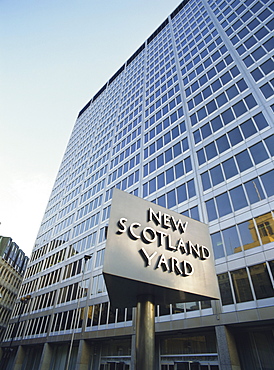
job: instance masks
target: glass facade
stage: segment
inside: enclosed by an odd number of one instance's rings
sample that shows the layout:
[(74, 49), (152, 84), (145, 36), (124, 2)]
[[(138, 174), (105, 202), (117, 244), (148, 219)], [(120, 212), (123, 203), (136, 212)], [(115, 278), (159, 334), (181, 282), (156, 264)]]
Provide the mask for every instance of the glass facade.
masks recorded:
[[(110, 306), (102, 274), (105, 240), (113, 188), (118, 188), (193, 218), (209, 224), (221, 296), (221, 303), (199, 302), (157, 307), (155, 319), (160, 331), (163, 323), (172, 321), (176, 338), (166, 337), (159, 347), (162, 369), (182, 369), (187, 361), (193, 361), (204, 369), (217, 369), (221, 364), (215, 341), (214, 328), (217, 324), (211, 323), (212, 332), (199, 335), (188, 332), (188, 339), (178, 336), (180, 321), (196, 318), (223, 316), (225, 321), (228, 313), (249, 311), (251, 323), (260, 309), (267, 311), (274, 303), (273, 281), (274, 241), (274, 121), (274, 77), (273, 0), (184, 0), (173, 12), (87, 104), (79, 113), (50, 197), (19, 296), (31, 295), (31, 302), (24, 308), (14, 341), (21, 340), (49, 342), (61, 335), (69, 341), (70, 335), (82, 332), (85, 339), (94, 338), (97, 331), (131, 328), (135, 312), (131, 307), (121, 310)], [(110, 369), (129, 368), (131, 355), (128, 347), (121, 344), (121, 351), (104, 354), (108, 347), (106, 339), (101, 360), (93, 354), (93, 368)], [(21, 308), (18, 301), (5, 341), (10, 341)], [(246, 361), (244, 349), (239, 356), (243, 368), (260, 369)], [(55, 362), (63, 364), (67, 349), (63, 345)], [(123, 366), (109, 365), (111, 356), (120, 356)], [(235, 324), (248, 320), (239, 316), (227, 324)], [(273, 323), (266, 313), (263, 319)], [(260, 362), (260, 349), (255, 360)], [(185, 352), (191, 344), (192, 351)]]

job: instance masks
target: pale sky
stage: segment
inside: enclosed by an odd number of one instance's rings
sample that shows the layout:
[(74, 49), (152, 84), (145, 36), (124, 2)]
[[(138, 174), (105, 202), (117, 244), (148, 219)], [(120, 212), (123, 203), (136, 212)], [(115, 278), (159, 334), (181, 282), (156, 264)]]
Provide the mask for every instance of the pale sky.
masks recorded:
[(1, 126), (0, 167), (0, 235), (11, 237), (28, 256), (30, 256), (55, 178), (78, 113), (90, 99), (155, 30), (180, 3), (180, 0), (48, 0), (0, 0), (0, 122)]

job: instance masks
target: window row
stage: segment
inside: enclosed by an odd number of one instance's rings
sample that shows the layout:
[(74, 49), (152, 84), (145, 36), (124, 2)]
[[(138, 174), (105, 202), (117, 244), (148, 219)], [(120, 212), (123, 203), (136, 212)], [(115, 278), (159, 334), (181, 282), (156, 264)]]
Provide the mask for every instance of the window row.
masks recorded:
[[(224, 118), (227, 117), (222, 115), (216, 117), (209, 122), (202, 126), (197, 130), (193, 133), (195, 144), (196, 144), (204, 140), (218, 130), (225, 126)], [(258, 114), (249, 119), (240, 125), (239, 125), (242, 136), (246, 139), (251, 136), (268, 126), (268, 124), (262, 112)]]
[[(129, 114), (132, 110), (136, 109), (137, 106), (142, 103), (143, 97), (143, 96), (136, 98), (136, 95), (137, 93), (134, 94), (135, 99), (129, 98), (125, 103), (120, 106), (120, 110), (119, 121)], [(140, 88), (139, 92), (140, 90), (139, 95), (142, 91)]]
[(273, 59), (270, 58), (252, 71), (251, 70), (251, 74), (253, 78), (256, 82), (258, 81), (269, 74), (274, 70), (274, 63)]
[(60, 268), (58, 269), (50, 272), (40, 277), (39, 285), (37, 287), (39, 290), (52, 285), (60, 282), (61, 272), (62, 268)]
[(274, 270), (273, 261), (268, 262), (255, 265), (217, 275), (220, 289), (222, 304), (226, 305), (268, 298), (273, 297), (274, 293), (273, 287), (270, 276), (274, 277)]
[[(246, 66), (249, 67), (251, 66), (265, 55), (271, 52), (272, 49), (273, 51), (274, 46), (274, 42), (273, 37), (271, 37), (260, 46), (256, 49), (248, 56), (243, 60)], [(268, 34), (268, 31), (265, 29), (266, 34)]]
[[(169, 68), (173, 73), (175, 70), (175, 68), (171, 68), (174, 66), (175, 62), (174, 57), (174, 53), (171, 46), (170, 46), (169, 50), (169, 54), (165, 56), (163, 54), (158, 58), (153, 60), (153, 59), (150, 60), (150, 64), (148, 68), (148, 71), (152, 69), (153, 67), (153, 72), (150, 72), (150, 76), (155, 72), (156, 72), (155, 77), (160, 78), (158, 77), (162, 76), (162, 81), (161, 83), (159, 79), (155, 82), (154, 82), (156, 78), (152, 79), (150, 79), (146, 85), (147, 90), (146, 91), (146, 97), (151, 94), (154, 90), (170, 76), (170, 73)], [(160, 69), (159, 74), (159, 76), (157, 70)], [(151, 86), (150, 83), (151, 83), (153, 84)], [(148, 89), (149, 84), (150, 86)]]
[(113, 148), (113, 152), (112, 154), (114, 155), (120, 151), (122, 149), (124, 149), (125, 153), (125, 155), (126, 157), (133, 153), (140, 148), (140, 139), (134, 142), (129, 146), (125, 149), (126, 143), (126, 139), (124, 139), (114, 147)]
[[(58, 219), (62, 218), (67, 214), (76, 208), (76, 205), (78, 200), (76, 198), (74, 201), (64, 208), (58, 213)], [(52, 225), (54, 221), (50, 224)], [(50, 226), (49, 224), (48, 226)]]
[[(226, 45), (222, 45), (219, 50), (217, 50), (201, 64), (192, 71), (189, 75), (184, 77), (183, 80), (185, 86), (195, 78), (199, 78), (197, 77), (206, 69), (211, 65), (214, 63), (215, 64), (217, 60), (223, 56), (227, 51)], [(203, 56), (199, 55), (193, 59), (194, 60), (189, 63), (188, 63), (186, 67), (181, 70), (182, 74), (183, 75), (194, 66), (199, 63)], [(213, 76), (214, 72), (212, 71), (215, 71), (215, 75), (217, 70), (213, 67), (206, 75), (210, 80)], [(232, 56), (226, 56), (228, 57), (224, 58), (226, 62), (226, 65), (228, 65), (233, 61), (231, 57)], [(223, 67), (223, 64), (218, 64), (218, 69), (221, 70), (220, 68)], [(201, 78), (201, 82), (206, 78), (202, 76)], [(205, 57), (207, 55), (204, 53), (201, 54)], [(189, 94), (191, 90), (189, 88), (188, 93)]]
[[(81, 195), (80, 201), (80, 205), (81, 204), (91, 197), (98, 193), (99, 191), (104, 189), (105, 183), (105, 179), (103, 179), (100, 181), (91, 188), (88, 191)], [(91, 180), (91, 178), (89, 178), (84, 184), (84, 188), (88, 187), (89, 186), (93, 183)]]
[[(176, 206), (181, 203), (186, 201), (186, 200), (190, 199), (196, 195), (195, 185), (194, 183), (194, 179), (191, 180), (181, 185), (157, 198), (155, 202), (159, 205), (164, 207), (167, 208), (171, 208)], [(198, 207), (193, 207), (196, 209), (189, 210), (184, 213), (185, 214), (190, 212), (191, 216), (193, 215), (195, 219), (199, 218), (198, 211)]]
[[(240, 166), (242, 165), (246, 166), (245, 159), (249, 161), (249, 157), (246, 156), (247, 152), (245, 152), (244, 156), (236, 156), (229, 159), (214, 167), (208, 171), (204, 172), (201, 176), (203, 188), (203, 190), (206, 190), (236, 175), (241, 173)], [(272, 157), (274, 154), (274, 136), (271, 136), (264, 141), (268, 143), (268, 147), (270, 148)], [(250, 167), (254, 166), (251, 161), (249, 163)]]
[[(86, 176), (87, 176), (91, 174), (93, 175), (88, 179), (88, 182), (92, 184), (93, 183), (95, 182), (104, 175), (106, 174), (108, 166), (108, 163), (107, 163), (96, 172), (94, 170), (92, 165), (88, 170), (87, 169)], [(85, 184), (87, 184), (87, 181), (85, 181)]]
[(260, 89), (266, 99), (267, 99), (273, 95), (274, 95), (274, 78), (272, 78), (269, 82), (268, 84), (268, 82), (260, 87)]
[[(163, 83), (159, 89), (155, 91), (155, 94), (153, 94), (155, 97), (156, 98), (161, 94), (165, 92), (168, 88), (176, 82), (178, 81), (178, 77), (176, 73), (172, 78), (171, 78), (165, 83)], [(153, 93), (155, 89), (159, 86), (158, 84), (154, 84), (150, 89), (146, 91), (146, 98), (151, 94)], [(174, 59), (173, 62), (174, 64)], [(163, 75), (166, 76), (168, 75)]]
[(88, 310), (87, 327), (96, 327), (102, 325), (109, 325), (121, 322), (130, 321), (132, 320), (132, 308), (127, 308), (117, 309), (112, 307), (108, 301), (104, 303), (98, 304), (93, 306), (89, 306)]
[[(172, 61), (165, 64), (164, 58), (160, 58), (161, 62), (154, 68), (153, 72), (150, 72), (146, 77), (147, 82), (146, 83), (146, 89), (147, 87), (148, 89), (151, 84), (155, 83), (155, 87), (157, 87), (173, 74), (175, 71), (176, 73), (176, 67), (172, 67), (173, 62), (174, 63), (173, 59)], [(170, 45), (168, 49), (172, 50), (172, 45)]]
[[(128, 188), (139, 181), (140, 177), (139, 170), (137, 170), (129, 175), (129, 176), (121, 180), (119, 187), (122, 190), (124, 190)], [(109, 176), (108, 183), (109, 184), (114, 181), (120, 177), (116, 177), (117, 173), (117, 170), (116, 170)], [(116, 184), (116, 187), (118, 187), (118, 184)]]
[[(178, 142), (172, 147), (156, 158), (153, 159), (148, 163), (144, 165), (144, 171), (143, 176), (146, 177), (147, 175), (152, 173), (157, 169), (161, 167), (166, 163), (167, 163), (189, 149), (188, 140), (189, 139), (185, 138), (184, 139)], [(167, 134), (160, 138), (156, 141), (156, 146), (157, 150), (159, 149), (171, 140), (170, 133), (169, 131)], [(186, 161), (190, 163), (190, 159), (187, 158)], [(188, 165), (189, 170), (191, 170), (191, 163), (189, 167)], [(179, 137), (179, 132), (178, 134), (176, 137)], [(165, 136), (169, 134), (167, 137)]]
[(218, 218), (220, 218), (230, 213), (235, 212), (243, 208), (265, 199), (266, 196), (270, 197), (270, 196), (274, 195), (274, 189), (273, 185), (274, 177), (274, 169), (264, 174), (232, 189), (227, 192), (221, 194), (212, 199), (206, 201), (206, 206), (208, 217), (208, 221), (212, 221)]
[(143, 196), (145, 197), (160, 189), (165, 186), (189, 172), (190, 172), (192, 168), (191, 165), (190, 157), (189, 157), (184, 160), (169, 168), (160, 174), (148, 181), (148, 182), (143, 184)]
[(78, 186), (78, 187), (74, 189), (74, 190), (64, 197), (63, 198), (62, 202), (62, 206), (69, 202), (69, 201), (75, 197), (80, 193), (81, 185)]
[(74, 217), (74, 214), (71, 215), (62, 221), (54, 227), (53, 235), (55, 235), (59, 233), (64, 229), (71, 225), (73, 221)]
[(53, 266), (64, 261), (66, 252), (66, 248), (63, 248), (63, 249), (57, 252), (49, 257), (46, 258), (45, 261), (43, 268), (43, 270), (44, 270)]
[(259, 216), (228, 228), (217, 232), (211, 235), (212, 244), (214, 253), (215, 259), (220, 258), (227, 256), (262, 245), (267, 244), (273, 241), (274, 237), (274, 219), (272, 213), (269, 213)]
[[(264, 140), (235, 155), (236, 161), (238, 165), (240, 172), (242, 172), (254, 165), (258, 164), (272, 156), (273, 151), (273, 147), (271, 146), (273, 142), (273, 135)], [(207, 161), (208, 161), (237, 144), (243, 141), (242, 135), (238, 127), (237, 127), (226, 134), (215, 140), (216, 141), (209, 144), (197, 152), (199, 166)]]
[(92, 173), (98, 168), (102, 165), (109, 160), (110, 154), (110, 152), (109, 152), (105, 154), (98, 160), (99, 161), (94, 162), (93, 158), (90, 158), (90, 164), (92, 164), (89, 169), (88, 168), (87, 174)]
[(97, 213), (93, 215), (86, 220), (77, 225), (73, 228), (73, 233), (72, 237), (74, 238), (95, 226), (97, 226), (99, 221), (99, 212), (97, 212)]
[(65, 192), (69, 192), (72, 189), (79, 183), (84, 179), (85, 175), (83, 172), (82, 174), (75, 179), (67, 185)]
[[(201, 103), (207, 98), (227, 84), (235, 77), (239, 74), (238, 68), (235, 66), (229, 71), (228, 71), (215, 81), (209, 86), (200, 93), (199, 93), (192, 99), (187, 102), (189, 110), (193, 109), (193, 108)], [(243, 78), (231, 86), (215, 98), (205, 105), (206, 110), (208, 114), (212, 113), (223, 105), (230, 100), (231, 100), (242, 92), (248, 88)], [(203, 116), (201, 112), (199, 116)]]
[[(139, 116), (139, 117), (128, 125), (115, 136), (114, 143), (115, 143), (118, 141), (135, 127), (137, 124), (142, 122), (142, 116)], [(133, 140), (139, 135), (141, 134), (141, 126), (140, 126), (130, 134), (127, 138), (127, 143)]]
[(92, 200), (87, 204), (83, 207), (78, 210), (76, 216), (76, 221), (83, 217), (97, 208), (101, 206), (103, 197), (103, 195), (101, 194)]
[(72, 244), (68, 247), (68, 254), (67, 258), (69, 258), (86, 250), (91, 248), (95, 247), (96, 238), (97, 234), (97, 231), (94, 231), (94, 232), (87, 236)]
[[(145, 118), (156, 110), (161, 106), (176, 93), (179, 91), (179, 86), (177, 83), (176, 85), (172, 87), (169, 91), (160, 98), (145, 111)], [(167, 104), (162, 112), (162, 115), (165, 115), (167, 113), (168, 109), (168, 104)], [(147, 101), (147, 106), (150, 102), (151, 101), (155, 100), (154, 99), (154, 95), (152, 95)], [(171, 110), (174, 106), (175, 105), (171, 106), (173, 107), (169, 106), (169, 110)], [(152, 98), (153, 96), (153, 99), (150, 98)], [(178, 101), (177, 104), (179, 103)]]
[[(122, 175), (120, 174), (124, 174), (134, 167), (140, 163), (140, 154), (138, 153), (137, 155), (133, 157), (118, 168), (118, 173), (119, 173), (118, 177)], [(128, 153), (125, 151), (123, 151), (112, 160), (111, 159), (110, 169), (111, 169), (119, 164), (126, 158), (128, 158), (129, 153)]]

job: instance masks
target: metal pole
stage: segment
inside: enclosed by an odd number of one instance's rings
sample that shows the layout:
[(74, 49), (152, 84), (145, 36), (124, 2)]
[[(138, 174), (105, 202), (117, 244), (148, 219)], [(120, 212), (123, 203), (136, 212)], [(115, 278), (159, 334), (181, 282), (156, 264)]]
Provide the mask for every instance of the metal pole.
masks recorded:
[(137, 301), (138, 299), (136, 314), (136, 361), (135, 370), (154, 370), (155, 344), (155, 306), (153, 296), (149, 295), (141, 295), (143, 296), (138, 296)]
[[(81, 297), (82, 299), (83, 295), (82, 293), (82, 297), (80, 296), (80, 292), (79, 294), (77, 303), (77, 307), (75, 313), (75, 325), (74, 325), (70, 343), (68, 355), (66, 365), (66, 370), (68, 370), (70, 362), (72, 350), (74, 340), (75, 332), (76, 328), (78, 327), (80, 316), (81, 311), (79, 310), (80, 304), (80, 299)], [(84, 266), (83, 266), (81, 282), (79, 286), (77, 291), (79, 291), (83, 285), (83, 280), (85, 272), (86, 265), (87, 261), (92, 257), (89, 255), (85, 255), (84, 258)]]

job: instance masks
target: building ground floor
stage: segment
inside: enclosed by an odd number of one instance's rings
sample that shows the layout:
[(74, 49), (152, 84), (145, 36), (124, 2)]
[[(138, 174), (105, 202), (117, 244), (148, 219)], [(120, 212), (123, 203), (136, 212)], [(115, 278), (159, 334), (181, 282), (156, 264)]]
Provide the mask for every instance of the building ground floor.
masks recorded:
[[(155, 345), (155, 369), (162, 370), (274, 370), (274, 320), (253, 320), (255, 321), (224, 325), (204, 326), (198, 327), (192, 323), (168, 322), (156, 324)], [(9, 347), (7, 342), (1, 351), (1, 369), (10, 370), (65, 370), (69, 356), (69, 370), (134, 370), (135, 336), (133, 325), (127, 327), (109, 330), (100, 330), (88, 333), (73, 333), (56, 337), (40, 338), (14, 343)]]

